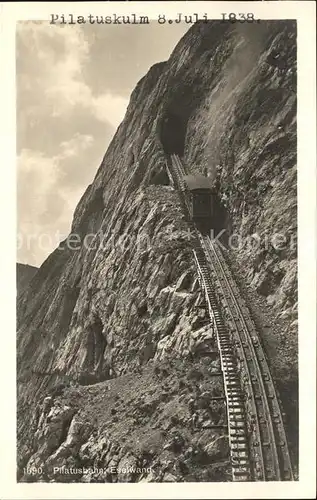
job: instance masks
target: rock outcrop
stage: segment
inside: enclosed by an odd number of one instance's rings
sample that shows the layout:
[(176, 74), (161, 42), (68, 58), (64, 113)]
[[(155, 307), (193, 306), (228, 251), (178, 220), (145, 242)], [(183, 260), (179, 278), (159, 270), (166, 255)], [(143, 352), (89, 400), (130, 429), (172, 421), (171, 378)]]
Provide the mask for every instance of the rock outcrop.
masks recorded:
[(35, 273), (37, 272), (38, 268), (34, 266), (32, 266), (25, 264), (17, 263), (16, 266), (16, 274), (17, 288), (17, 292), (18, 296), (21, 293), (31, 280)]
[[(168, 61), (154, 65), (133, 91), (126, 114), (103, 159), (94, 181), (87, 189), (75, 210), (71, 234), (44, 262), (18, 300), (18, 479), (24, 481), (79, 481), (88, 482), (229, 481), (227, 437), (221, 428), (211, 427), (225, 423), (224, 403), (210, 398), (223, 395), (221, 380), (215, 375), (220, 369), (214, 334), (210, 329), (191, 251), (191, 236), (178, 199), (166, 169), (166, 155), (173, 151), (182, 154), (191, 173), (209, 171), (214, 175), (223, 212), (224, 228), (233, 242), (231, 253), (232, 267), (253, 310), (286, 411), (289, 416), (289, 429), (295, 451), (297, 362), (296, 199), (296, 24), (290, 21), (264, 22), (256, 26), (214, 22), (195, 24), (178, 44)], [(284, 248), (277, 248), (272, 239), (277, 233), (285, 236)]]

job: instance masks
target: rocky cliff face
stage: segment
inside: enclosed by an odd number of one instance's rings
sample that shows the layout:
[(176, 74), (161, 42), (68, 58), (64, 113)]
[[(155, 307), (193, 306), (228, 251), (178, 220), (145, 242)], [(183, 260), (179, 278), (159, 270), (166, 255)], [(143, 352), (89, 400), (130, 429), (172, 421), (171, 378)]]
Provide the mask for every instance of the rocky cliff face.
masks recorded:
[(30, 281), (36, 272), (38, 268), (29, 265), (18, 263), (17, 262), (16, 267), (17, 292), (19, 296), (19, 294), (20, 294)]
[[(154, 65), (133, 91), (126, 114), (107, 151), (93, 183), (89, 186), (75, 210), (71, 236), (45, 260), (18, 302), (18, 479), (25, 481), (217, 481), (230, 480), (227, 438), (221, 430), (225, 415), (222, 399), (208, 405), (210, 397), (223, 395), (216, 347), (199, 286), (191, 250), (191, 236), (166, 168), (166, 155), (173, 151), (183, 155), (191, 173), (209, 171), (215, 179), (224, 216), (222, 223), (230, 241), (232, 268), (257, 321), (275, 378), (288, 415), (296, 414), (297, 347), (296, 294), (296, 89), (296, 26), (290, 21), (240, 26), (215, 22), (195, 24), (177, 46), (167, 62)], [(285, 234), (286, 244), (277, 250), (271, 240), (275, 233)], [(288, 426), (296, 449), (296, 437), (292, 434), (297, 421), (292, 418)], [(73, 474), (64, 474), (61, 466), (73, 467)], [(35, 474), (27, 474), (32, 466), (40, 467)], [(292, 391), (292, 403), (288, 401), (288, 391)]]

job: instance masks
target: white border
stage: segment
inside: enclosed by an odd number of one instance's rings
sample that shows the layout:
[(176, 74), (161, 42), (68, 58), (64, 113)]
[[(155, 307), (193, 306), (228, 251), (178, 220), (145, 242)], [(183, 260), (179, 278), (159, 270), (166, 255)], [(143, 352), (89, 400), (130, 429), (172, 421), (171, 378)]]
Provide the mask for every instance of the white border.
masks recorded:
[[(1, 166), (0, 200), (2, 219), (2, 233), (0, 267), (1, 277), (1, 307), (2, 345), (1, 380), (2, 384), (1, 437), (1, 498), (8, 499), (85, 498), (202, 498), (314, 498), (316, 470), (316, 429), (315, 422), (316, 400), (316, 332), (316, 127), (316, 79), (315, 22), (316, 10), (314, 1), (283, 2), (149, 2), (21, 3), (0, 3), (1, 102), (0, 111), (1, 152), (3, 156)], [(50, 13), (62, 13), (78, 15), (99, 14), (133, 12), (155, 18), (161, 12), (173, 16), (179, 12), (190, 14), (194, 12), (208, 13), (210, 19), (219, 19), (222, 12), (254, 12), (257, 18), (268, 19), (298, 19), (298, 131), (299, 259), (299, 332), (300, 354), (299, 362), (300, 378), (300, 481), (290, 483), (228, 483), (82, 484), (16, 484), (15, 418), (16, 392), (15, 367), (15, 271), (16, 242), (15, 115), (15, 23), (19, 20), (48, 20)]]

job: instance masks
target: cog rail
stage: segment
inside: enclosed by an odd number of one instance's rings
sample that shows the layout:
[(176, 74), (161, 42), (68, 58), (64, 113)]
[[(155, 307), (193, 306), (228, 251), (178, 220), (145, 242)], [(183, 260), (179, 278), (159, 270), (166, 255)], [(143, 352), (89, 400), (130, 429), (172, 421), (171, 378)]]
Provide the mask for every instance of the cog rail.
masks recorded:
[(239, 360), (242, 379), (242, 390), (247, 394), (246, 407), (249, 420), (250, 443), (253, 449), (254, 461), (254, 474), (257, 480), (267, 481), (272, 480), (293, 480), (292, 466), (280, 408), (274, 385), (267, 362), (255, 325), (234, 281), (231, 273), (218, 244), (205, 237), (202, 242), (210, 264), (210, 269), (215, 280), (217, 291), (225, 306), (231, 321), (231, 338), (236, 347), (237, 356)]
[(247, 429), (245, 423), (245, 417), (243, 395), (240, 388), (240, 384), (234, 351), (216, 296), (214, 293), (209, 270), (203, 250), (197, 246), (194, 253), (197, 268), (199, 272), (201, 284), (205, 292), (205, 296), (213, 326), (217, 340), (221, 363), (227, 409), (227, 416), (230, 454), (232, 469), (232, 477), (233, 481), (246, 481), (250, 480), (250, 468), (248, 452), (248, 444)]
[[(184, 179), (186, 173), (181, 160), (177, 155), (171, 155), (171, 162), (167, 164), (175, 186), (179, 191), (181, 204), (194, 236), (194, 255), (200, 282), (205, 294), (210, 316), (216, 335), (222, 368), (227, 409), (228, 430), (233, 481), (248, 481), (293, 480), (292, 467), (280, 407), (265, 355), (260, 343), (257, 331), (246, 305), (242, 299), (218, 244), (198, 232), (191, 220), (189, 197)], [(228, 331), (228, 322), (223, 315), (223, 310), (230, 326)]]

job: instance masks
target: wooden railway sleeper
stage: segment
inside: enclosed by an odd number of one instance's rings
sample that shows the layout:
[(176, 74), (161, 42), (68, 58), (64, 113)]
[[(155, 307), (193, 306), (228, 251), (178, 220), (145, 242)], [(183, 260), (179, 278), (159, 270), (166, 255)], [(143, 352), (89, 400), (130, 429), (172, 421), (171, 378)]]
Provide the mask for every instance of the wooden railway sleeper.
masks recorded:
[(274, 413), (273, 418), (275, 422), (276, 423), (281, 423), (281, 419), (279, 414), (275, 414)]

